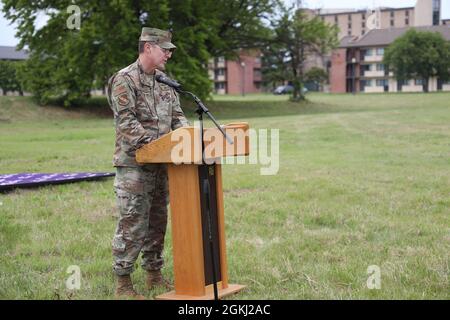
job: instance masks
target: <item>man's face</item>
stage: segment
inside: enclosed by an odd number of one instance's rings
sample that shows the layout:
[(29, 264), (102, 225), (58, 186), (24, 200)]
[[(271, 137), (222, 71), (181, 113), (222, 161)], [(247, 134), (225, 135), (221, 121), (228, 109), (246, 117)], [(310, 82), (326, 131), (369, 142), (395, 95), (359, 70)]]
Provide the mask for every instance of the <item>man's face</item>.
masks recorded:
[(161, 48), (159, 45), (155, 44), (149, 44), (148, 53), (149, 51), (151, 61), (152, 61), (156, 68), (162, 71), (166, 70), (165, 69), (165, 65), (170, 58), (171, 58), (172, 52), (171, 50)]

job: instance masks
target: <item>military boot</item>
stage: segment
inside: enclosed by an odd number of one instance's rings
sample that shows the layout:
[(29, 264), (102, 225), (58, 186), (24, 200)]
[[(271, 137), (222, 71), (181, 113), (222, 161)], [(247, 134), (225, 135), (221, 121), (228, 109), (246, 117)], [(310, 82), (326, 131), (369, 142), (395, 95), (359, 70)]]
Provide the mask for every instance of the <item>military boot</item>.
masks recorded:
[(147, 270), (147, 274), (146, 283), (147, 289), (150, 290), (157, 286), (160, 286), (166, 288), (164, 289), (172, 290), (173, 286), (170, 282), (163, 278), (162, 274), (160, 270)]
[(130, 275), (125, 275), (121, 276), (117, 276), (117, 285), (115, 293), (116, 298), (119, 299), (128, 299), (145, 300), (144, 296), (139, 294), (134, 290)]

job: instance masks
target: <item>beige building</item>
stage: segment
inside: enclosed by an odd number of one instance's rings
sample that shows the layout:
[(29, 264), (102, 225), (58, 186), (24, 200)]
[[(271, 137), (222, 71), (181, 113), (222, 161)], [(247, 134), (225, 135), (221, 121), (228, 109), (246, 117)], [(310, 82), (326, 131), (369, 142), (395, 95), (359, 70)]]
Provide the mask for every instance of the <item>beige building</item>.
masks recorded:
[(443, 24), (445, 20), (441, 21), (440, 17), (441, 11), (441, 0), (417, 0), (415, 7), (393, 8), (383, 7), (367, 10), (338, 9), (340, 10), (326, 9), (318, 9), (316, 12), (322, 19), (330, 24), (336, 24), (339, 28), (339, 40), (346, 36), (361, 36), (373, 29), (381, 29), (398, 28), (414, 26), (429, 26)]
[(414, 7), (409, 7), (407, 8), (379, 8), (375, 10), (366, 10), (350, 12), (346, 12), (335, 14), (331, 13), (325, 14), (320, 13), (320, 15), (324, 21), (330, 24), (336, 24), (339, 28), (339, 39), (340, 39), (346, 36), (357, 36), (364, 35), (369, 29), (384, 29), (396, 27), (407, 27), (414, 24), (415, 14)]

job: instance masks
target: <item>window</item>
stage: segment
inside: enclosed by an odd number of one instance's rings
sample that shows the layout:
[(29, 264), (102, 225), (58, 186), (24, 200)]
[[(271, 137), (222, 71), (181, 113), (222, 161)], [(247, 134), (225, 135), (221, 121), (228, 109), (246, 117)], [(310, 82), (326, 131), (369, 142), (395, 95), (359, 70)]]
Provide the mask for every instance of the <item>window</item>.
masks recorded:
[(364, 80), (360, 80), (360, 91), (364, 91), (365, 83), (365, 81)]
[(337, 25), (338, 21), (338, 16), (336, 15), (335, 14), (334, 19), (334, 20)]
[(391, 11), (390, 13), (390, 17), (393, 18), (394, 16), (394, 11)]
[(365, 34), (365, 30), (362, 30), (361, 35), (364, 35)]
[(365, 56), (372, 56), (373, 54), (373, 49), (367, 49), (365, 52)]
[(407, 17), (405, 20), (405, 25), (409, 25), (409, 20)]
[(440, 12), (438, 11), (433, 11), (433, 25), (439, 25)]
[(439, 10), (440, 8), (440, 0), (433, 0), (433, 10)]
[(439, 25), (440, 15), (440, 0), (433, 0), (433, 25)]
[(407, 11), (409, 10), (405, 11), (405, 16), (408, 17), (409, 17), (409, 11)]
[(408, 86), (409, 84), (409, 80), (399, 80), (399, 84), (401, 85)]
[(215, 89), (217, 90), (221, 90), (225, 89), (225, 83), (223, 82), (219, 82), (215, 84)]
[(348, 29), (351, 29), (352, 28), (352, 24), (350, 22), (348, 25)]
[(365, 20), (365, 13), (362, 13), (362, 20)]
[(366, 25), (365, 22), (362, 22), (362, 26), (361, 24), (362, 28), (365, 28)]
[(363, 76), (365, 75), (363, 74), (367, 71), (370, 71), (370, 65), (361, 65), (360, 71), (360, 75)]
[(415, 85), (423, 85), (424, 83), (423, 79), (415, 79)]
[(372, 80), (360, 80), (360, 85), (361, 91), (364, 91), (364, 88), (367, 87), (371, 87), (372, 85)]
[(351, 30), (348, 30), (348, 36), (351, 36), (352, 34)]
[(376, 53), (379, 57), (380, 56), (384, 55), (384, 48), (378, 48), (376, 49)]
[(352, 19), (350, 13), (348, 16), (348, 20), (351, 21)]
[(391, 20), (390, 22), (390, 26), (393, 27), (394, 25), (394, 20)]
[(376, 81), (376, 86), (381, 87), (388, 86), (388, 80), (386, 79), (379, 79), (377, 80)]
[(376, 66), (376, 70), (379, 71), (384, 71), (385, 69), (385, 65), (383, 64), (377, 64)]

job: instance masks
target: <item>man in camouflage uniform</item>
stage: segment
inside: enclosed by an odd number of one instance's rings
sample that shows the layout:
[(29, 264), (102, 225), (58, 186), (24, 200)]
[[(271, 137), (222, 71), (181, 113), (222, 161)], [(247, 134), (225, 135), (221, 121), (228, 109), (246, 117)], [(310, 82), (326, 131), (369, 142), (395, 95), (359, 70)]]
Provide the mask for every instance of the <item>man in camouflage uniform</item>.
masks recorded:
[(171, 32), (150, 28), (143, 28), (139, 42), (139, 57), (137, 61), (113, 75), (108, 82), (108, 101), (114, 113), (116, 136), (115, 150), (113, 163), (117, 170), (114, 186), (120, 216), (112, 244), (114, 262), (113, 269), (117, 277), (116, 297), (144, 298), (135, 292), (130, 275), (133, 271), (135, 262), (142, 251), (142, 266), (147, 272), (147, 289), (157, 285), (168, 285), (161, 275), (163, 260), (162, 254), (167, 221), (168, 189), (166, 164), (138, 164), (135, 159), (135, 153), (137, 149), (177, 128), (189, 125), (180, 106), (179, 98), (176, 92), (168, 86), (155, 81), (155, 76), (163, 73), (167, 61), (176, 47), (171, 42)]

